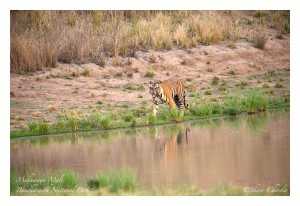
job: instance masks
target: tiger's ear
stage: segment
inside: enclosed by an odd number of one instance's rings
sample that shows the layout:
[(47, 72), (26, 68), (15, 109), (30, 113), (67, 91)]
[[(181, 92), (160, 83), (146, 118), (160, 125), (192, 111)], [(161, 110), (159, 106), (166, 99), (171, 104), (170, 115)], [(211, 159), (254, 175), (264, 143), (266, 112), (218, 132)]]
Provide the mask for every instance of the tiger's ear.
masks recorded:
[(159, 79), (157, 83), (160, 84), (163, 82), (161, 81)]
[(150, 81), (149, 84), (152, 84), (152, 81)]

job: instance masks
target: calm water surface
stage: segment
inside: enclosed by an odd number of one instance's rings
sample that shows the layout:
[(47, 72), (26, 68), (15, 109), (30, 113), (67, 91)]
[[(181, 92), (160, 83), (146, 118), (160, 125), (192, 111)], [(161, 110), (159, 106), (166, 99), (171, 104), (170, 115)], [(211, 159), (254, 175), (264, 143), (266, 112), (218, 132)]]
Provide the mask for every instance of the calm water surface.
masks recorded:
[(63, 135), (28, 138), (23, 138), (11, 140), (11, 169), (21, 174), (25, 174), (33, 170), (37, 170), (42, 173), (68, 169), (72, 169), (80, 176), (83, 181), (98, 174), (100, 170), (117, 169), (126, 167), (136, 171), (139, 184), (144, 187), (149, 188), (174, 187), (185, 184), (195, 185), (199, 189), (209, 189), (221, 184), (228, 184), (238, 186), (254, 186), (258, 184), (269, 186), (273, 186), (280, 183), (289, 183), (290, 179), (290, 123), (289, 110), (279, 110), (255, 115), (237, 117), (193, 122), (183, 124), (146, 128)]

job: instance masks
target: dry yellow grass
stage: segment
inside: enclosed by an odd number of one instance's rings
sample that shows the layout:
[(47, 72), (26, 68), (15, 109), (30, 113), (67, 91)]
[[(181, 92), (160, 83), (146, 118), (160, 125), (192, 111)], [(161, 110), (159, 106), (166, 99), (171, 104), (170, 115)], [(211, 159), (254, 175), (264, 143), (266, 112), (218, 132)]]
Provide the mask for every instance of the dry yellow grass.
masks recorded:
[[(186, 49), (202, 44), (208, 45), (227, 39), (235, 41), (241, 36), (241, 39), (247, 30), (244, 30), (245, 25), (249, 26), (247, 20), (251, 17), (251, 26), (257, 25), (264, 26), (271, 26), (279, 31), (278, 37), (283, 37), (281, 36), (289, 31), (289, 11), (188, 11), (11, 11), (11, 72), (18, 73), (25, 73), (37, 71), (45, 67), (55, 67), (57, 62), (68, 63), (81, 63), (94, 62), (104, 67), (105, 65), (105, 59), (110, 57), (127, 56), (134, 57), (135, 50), (168, 50), (173, 48), (174, 46)], [(119, 65), (117, 60), (116, 64)]]

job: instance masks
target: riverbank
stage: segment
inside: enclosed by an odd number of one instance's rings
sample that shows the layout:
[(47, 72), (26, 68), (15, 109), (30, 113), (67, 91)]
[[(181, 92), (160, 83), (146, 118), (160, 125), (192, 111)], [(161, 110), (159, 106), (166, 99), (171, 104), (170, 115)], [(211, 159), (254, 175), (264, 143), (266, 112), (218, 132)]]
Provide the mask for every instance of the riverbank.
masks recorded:
[[(99, 130), (156, 125), (214, 116), (235, 115), (242, 112), (253, 113), (273, 106), (277, 107), (289, 105), (290, 91), (290, 37), (288, 25), (290, 13), (281, 11), (252, 11), (176, 12), (116, 12), (32, 12), (13, 12), (12, 41), (12, 64), (10, 80), (10, 136), (15, 137)], [(151, 115), (152, 100), (148, 90), (148, 81), (155, 79), (165, 81), (177, 75), (185, 82), (186, 99), (190, 106), (182, 117), (177, 111), (170, 112), (167, 105), (160, 105), (157, 118)], [(149, 43), (142, 41), (134, 48), (127, 44), (122, 44), (125, 50), (133, 48), (132, 55), (116, 53), (108, 56), (106, 44), (119, 49), (121, 42), (98, 38), (99, 32), (109, 32), (97, 30), (98, 24), (93, 26), (95, 18), (105, 24), (107, 20), (120, 19), (110, 26), (113, 32), (131, 35), (139, 28), (138, 34), (150, 35), (152, 39), (159, 40), (156, 33), (147, 33), (147, 28), (134, 27), (142, 23), (154, 23), (168, 29), (169, 35), (165, 36), (172, 48), (160, 41)], [(63, 35), (65, 30), (61, 28), (70, 29), (71, 33), (90, 35), (84, 43), (101, 40), (103, 47), (96, 47), (97, 51), (86, 48), (88, 52), (82, 53), (82, 61), (78, 61), (78, 56), (70, 56), (67, 62), (65, 56), (78, 48), (69, 46), (68, 41), (61, 41), (60, 46), (66, 44), (64, 49), (57, 51), (57, 35)], [(41, 65), (31, 57), (36, 52), (59, 58), (54, 61), (55, 65)], [(209, 32), (201, 33), (193, 23), (195, 18), (204, 19), (213, 23), (204, 28)], [(217, 36), (212, 31), (222, 31), (223, 26), (228, 26), (231, 35), (214, 40), (209, 37)], [(62, 27), (54, 26), (58, 16), (75, 20), (72, 28), (64, 21), (59, 21)], [(92, 24), (83, 24), (96, 33), (83, 32), (79, 22), (92, 22)], [(183, 38), (184, 41), (179, 41), (179, 33), (186, 37), (190, 35), (200, 38), (195, 42), (190, 42), (192, 38)], [(49, 28), (53, 33), (43, 32), (45, 22), (49, 23)], [(54, 45), (42, 42), (49, 35)], [(230, 24), (221, 23), (218, 19), (226, 17)], [(24, 22), (28, 17), (28, 23), (33, 23), (32, 28)], [(175, 40), (168, 41), (170, 36), (177, 36)], [(133, 30), (127, 34), (121, 29)], [(198, 41), (210, 38), (211, 42)], [(28, 49), (35, 52), (26, 52), (21, 49)], [(38, 41), (42, 34), (47, 36)], [(51, 50), (39, 49), (44, 46)], [(119, 22), (126, 27), (118, 27)], [(190, 23), (183, 27), (182, 22)], [(125, 39), (133, 40), (132, 35)], [(25, 47), (35, 44), (34, 48)], [(97, 15), (104, 15), (99, 20)], [(29, 65), (36, 64), (37, 68)], [(95, 42), (90, 42), (94, 47)], [(163, 46), (158, 48), (159, 43)], [(204, 33), (208, 35), (204, 38)]]

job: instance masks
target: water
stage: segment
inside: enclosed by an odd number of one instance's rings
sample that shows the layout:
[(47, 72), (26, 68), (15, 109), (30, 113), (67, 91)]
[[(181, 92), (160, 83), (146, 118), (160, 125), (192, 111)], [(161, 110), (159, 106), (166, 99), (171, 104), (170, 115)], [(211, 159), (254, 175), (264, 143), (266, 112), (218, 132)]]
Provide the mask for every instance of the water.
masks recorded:
[(221, 184), (225, 184), (243, 187), (252, 186), (259, 184), (263, 186), (273, 186), (277, 184), (290, 183), (290, 129), (289, 111), (283, 110), (278, 110), (257, 115), (244, 115), (238, 117), (191, 122), (183, 124), (134, 129), (63, 135), (38, 137), (34, 138), (24, 138), (11, 140), (11, 169), (21, 174), (25, 174), (36, 169), (42, 173), (68, 169), (74, 170), (80, 177), (83, 182), (98, 174), (100, 170), (117, 169), (126, 167), (136, 171), (139, 184), (146, 188), (154, 188), (177, 187), (184, 184), (193, 185), (202, 190), (210, 189)]

